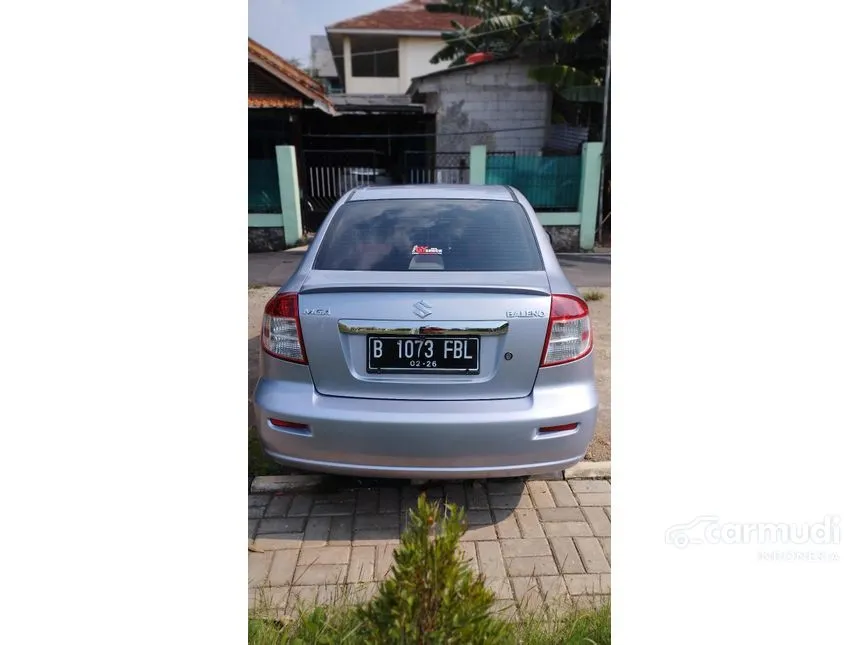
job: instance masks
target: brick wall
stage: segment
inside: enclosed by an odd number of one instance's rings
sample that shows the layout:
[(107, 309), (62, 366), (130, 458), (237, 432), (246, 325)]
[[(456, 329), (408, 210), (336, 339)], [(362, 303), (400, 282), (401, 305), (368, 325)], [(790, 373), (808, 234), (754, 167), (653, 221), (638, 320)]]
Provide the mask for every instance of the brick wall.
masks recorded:
[[(418, 82), (417, 91), (427, 95), (427, 107), (436, 114), (437, 138), (437, 151), (467, 153), (472, 145), (486, 144), (489, 150), (507, 150), (520, 151), (540, 148), (544, 145), (547, 127), (550, 121), (551, 93), (547, 87), (528, 78), (530, 64), (518, 60), (512, 60), (479, 65), (459, 71), (429, 77)], [(478, 131), (485, 134), (457, 136), (443, 136)]]

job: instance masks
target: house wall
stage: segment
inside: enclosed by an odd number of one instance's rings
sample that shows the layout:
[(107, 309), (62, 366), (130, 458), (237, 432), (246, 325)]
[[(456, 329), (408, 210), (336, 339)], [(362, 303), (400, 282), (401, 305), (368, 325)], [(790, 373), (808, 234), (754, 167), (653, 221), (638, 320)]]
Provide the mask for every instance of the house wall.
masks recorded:
[(398, 68), (399, 76), (395, 78), (383, 77), (355, 77), (352, 73), (351, 42), (349, 36), (344, 36), (344, 61), (345, 93), (350, 94), (405, 94), (409, 87), (413, 78), (446, 68), (449, 63), (430, 64), (430, 59), (445, 45), (440, 37), (401, 37), (398, 42)]
[(425, 75), (446, 68), (449, 63), (431, 64), (430, 59), (443, 48), (444, 44), (441, 38), (411, 37), (402, 37), (399, 42), (399, 56), (400, 66), (399, 93), (406, 93), (413, 78)]
[[(437, 136), (436, 151), (468, 153), (472, 145), (486, 145), (489, 151), (533, 151), (543, 147), (551, 115), (551, 93), (547, 86), (536, 82), (527, 76), (531, 65), (519, 59), (482, 65), (421, 80), (417, 86), (418, 92), (427, 95), (427, 108), (436, 115)], [(449, 136), (469, 132), (481, 133)]]

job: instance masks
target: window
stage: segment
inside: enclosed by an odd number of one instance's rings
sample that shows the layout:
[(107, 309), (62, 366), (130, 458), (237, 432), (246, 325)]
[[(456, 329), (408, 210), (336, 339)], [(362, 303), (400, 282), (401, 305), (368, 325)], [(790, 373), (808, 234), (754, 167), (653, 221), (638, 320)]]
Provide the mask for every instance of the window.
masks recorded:
[(369, 36), (350, 37), (352, 72), (352, 77), (399, 77), (399, 42), (397, 37)]
[(440, 270), (447, 271), (532, 271), (544, 269), (534, 232), (523, 208), (515, 202), (459, 199), (402, 199), (398, 200), (375, 200), (348, 202), (333, 215), (333, 221), (323, 237), (314, 266), (315, 270), (378, 271)]

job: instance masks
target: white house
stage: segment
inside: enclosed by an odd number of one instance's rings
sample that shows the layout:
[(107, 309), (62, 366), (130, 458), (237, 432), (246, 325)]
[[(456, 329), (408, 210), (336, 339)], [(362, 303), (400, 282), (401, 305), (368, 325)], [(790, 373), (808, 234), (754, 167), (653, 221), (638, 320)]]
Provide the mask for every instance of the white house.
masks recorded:
[[(409, 89), (412, 79), (448, 67), (448, 61), (433, 66), (429, 61), (444, 45), (441, 34), (452, 29), (452, 19), (466, 26), (475, 25), (479, 20), (462, 15), (430, 13), (425, 8), (428, 3), (439, 0), (409, 0), (368, 14), (346, 19), (325, 28), (334, 66), (346, 94), (373, 94), (402, 95)], [(312, 57), (325, 55), (318, 46)]]

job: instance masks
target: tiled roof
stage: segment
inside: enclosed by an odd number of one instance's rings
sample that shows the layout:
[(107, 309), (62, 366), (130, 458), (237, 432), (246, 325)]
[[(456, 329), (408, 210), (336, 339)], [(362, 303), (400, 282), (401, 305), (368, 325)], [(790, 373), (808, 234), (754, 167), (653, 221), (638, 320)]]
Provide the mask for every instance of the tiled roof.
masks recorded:
[(302, 108), (302, 102), (299, 98), (258, 95), (248, 95), (248, 108)]
[(325, 111), (333, 112), (334, 108), (323, 87), (304, 72), (289, 63), (275, 53), (249, 38), (248, 43), (248, 51), (249, 61), (259, 66), (275, 76), (318, 105)]
[(452, 30), (451, 21), (456, 20), (465, 26), (469, 27), (479, 23), (480, 19), (463, 15), (446, 13), (432, 13), (426, 10), (426, 5), (440, 0), (407, 0), (407, 1), (370, 13), (347, 19), (328, 26), (327, 29), (369, 29), (415, 31), (443, 31)]

